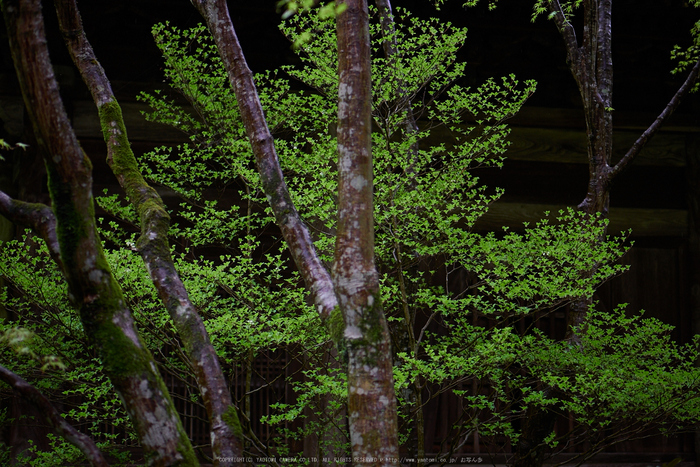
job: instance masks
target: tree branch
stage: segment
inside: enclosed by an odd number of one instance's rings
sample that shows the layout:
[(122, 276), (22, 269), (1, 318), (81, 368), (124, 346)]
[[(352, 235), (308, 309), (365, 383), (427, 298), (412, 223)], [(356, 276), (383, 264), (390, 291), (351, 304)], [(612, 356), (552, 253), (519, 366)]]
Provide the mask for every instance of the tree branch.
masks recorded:
[(105, 372), (124, 403), (147, 457), (155, 464), (197, 463), (195, 455), (152, 357), (139, 335), (119, 285), (114, 278), (103, 252), (95, 221), (92, 193), (91, 163), (79, 145), (64, 108), (49, 57), (39, 0), (2, 0), (2, 7), (14, 62), (27, 111), (33, 124), (37, 140), (42, 148), (49, 178), (49, 187), (56, 219), (56, 230), (64, 272), (75, 305), (79, 310), (84, 330), (90, 341), (97, 349)]
[(680, 103), (682, 99), (692, 87), (700, 72), (700, 59), (698, 59), (685, 81), (671, 99), (664, 109), (655, 120), (633, 144), (632, 146), (618, 163), (612, 169), (609, 176), (611, 180), (625, 169), (628, 165), (665, 122), (673, 113)]
[[(403, 120), (403, 127), (407, 135), (416, 134), (419, 129), (412, 109), (410, 96), (405, 88), (405, 81), (397, 65), (399, 60), (394, 17), (390, 0), (376, 0), (376, 4), (380, 18), (380, 22), (383, 39), (383, 47), (385, 55), (389, 62), (389, 66), (395, 68), (397, 75), (397, 93), (396, 98), (398, 102), (397, 108), (399, 112), (405, 113)], [(410, 148), (413, 158), (411, 165), (406, 172), (413, 177), (415, 177), (413, 162), (417, 159), (419, 148), (418, 142), (414, 142)]]
[(44, 240), (48, 248), (50, 255), (61, 271), (63, 271), (63, 264), (60, 255), (60, 249), (56, 232), (56, 220), (52, 210), (49, 206), (39, 203), (30, 203), (13, 199), (5, 193), (0, 190), (0, 213), (9, 220), (17, 225), (25, 226), (30, 228)]
[(212, 432), (211, 440), (215, 464), (221, 458), (242, 457), (242, 451), (240, 442), (234, 431), (240, 428), (238, 422), (230, 426), (221, 418), (225, 414), (236, 418), (236, 411), (232, 406), (232, 399), (217, 357), (201, 318), (191, 301), (172, 260), (167, 235), (170, 219), (160, 196), (142, 177), (128, 139), (120, 107), (113, 94), (110, 83), (103, 69), (97, 60), (83, 29), (80, 14), (75, 0), (62, 0), (55, 3), (61, 30), (72, 58), (89, 89), (97, 107), (108, 152), (107, 157), (109, 165), (140, 217), (141, 233), (137, 245), (152, 280), (175, 325), (192, 366), (209, 419)]
[(190, 0), (195, 7), (204, 18), (216, 44), (234, 90), (246, 131), (254, 153), (263, 188), (275, 216), (276, 222), (281, 231), (293, 258), (311, 294), (322, 320), (327, 320), (337, 305), (337, 301), (329, 273), (319, 259), (308, 231), (294, 205), (285, 182), (271, 135), (267, 126), (252, 75), (244, 56), (231, 21), (225, 0)]
[(79, 432), (64, 419), (46, 397), (33, 386), (19, 376), (4, 367), (0, 365), (0, 379), (12, 387), (13, 391), (24, 399), (32, 403), (44, 416), (46, 421), (52, 428), (55, 434), (63, 438), (78, 448), (86, 457), (92, 466), (99, 467), (108, 467), (108, 464), (102, 454), (94, 443), (91, 438)]
[(574, 27), (567, 19), (561, 6), (559, 0), (550, 0), (548, 3), (550, 11), (553, 15), (552, 19), (553, 19), (558, 29), (564, 40), (569, 58), (570, 63), (576, 65), (574, 66), (579, 67), (579, 60), (578, 43)]

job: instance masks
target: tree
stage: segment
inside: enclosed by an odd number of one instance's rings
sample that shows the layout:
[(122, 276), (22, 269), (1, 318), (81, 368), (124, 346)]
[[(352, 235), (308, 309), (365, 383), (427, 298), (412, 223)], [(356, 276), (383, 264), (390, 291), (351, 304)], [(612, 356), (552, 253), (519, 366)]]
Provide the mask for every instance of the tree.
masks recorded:
[[(344, 222), (338, 243), (334, 285), (316, 256), (286, 190), (272, 142), (266, 126), (253, 81), (235, 37), (225, 2), (198, 3), (194, 4), (208, 22), (231, 79), (268, 196), (300, 269), (311, 274), (307, 281), (325, 317), (336, 307), (336, 293), (346, 324), (349, 353), (350, 424), (355, 456), (365, 458), (397, 459), (396, 421), (388, 335), (380, 304), (376, 274), (373, 268), (371, 162), (369, 151), (369, 107), (365, 99), (350, 99), (351, 93), (346, 95), (348, 114), (341, 105), (339, 132), (348, 136), (340, 142), (343, 165), (349, 167), (340, 179), (354, 181), (341, 183), (339, 216)], [(79, 305), (85, 331), (98, 348), (106, 371), (126, 405), (144, 448), (157, 464), (196, 462), (152, 359), (133, 326), (131, 315), (108, 268), (96, 230), (92, 201), (90, 168), (63, 111), (44, 42), (40, 4), (25, 2), (2, 3), (20, 81), (36, 129), (42, 132), (50, 175), (61, 262), (75, 300)], [(133, 162), (117, 103), (84, 35), (80, 33), (80, 20), (74, 3), (57, 3), (70, 51), (97, 104), (114, 171), (141, 217), (143, 233), (138, 247), (181, 333), (193, 365), (202, 369), (199, 379), (213, 429), (212, 444), (216, 458), (230, 459), (240, 456), (236, 434), (237, 423), (219, 368), (199, 319), (178, 279), (164, 237), (168, 218), (156, 193), (144, 184)], [(367, 49), (367, 7), (365, 2), (348, 2), (339, 22), (341, 56), (348, 70), (341, 69), (341, 88), (354, 89), (369, 85), (368, 54), (353, 57), (359, 43)], [(360, 203), (351, 202), (359, 176), (365, 181)], [(358, 274), (370, 281), (358, 289)], [(7, 212), (19, 205), (8, 199)], [(48, 77), (45, 83), (35, 79), (44, 75)], [(364, 70), (355, 77), (357, 64)]]
[[(499, 194), (486, 191), (469, 170), (475, 166), (500, 163), (507, 145), (505, 120), (515, 113), (534, 89), (534, 83), (519, 84), (513, 77), (489, 81), (474, 91), (452, 85), (465, 65), (454, 63), (454, 53), (464, 41), (464, 31), (434, 22), (423, 23), (406, 16), (396, 24), (388, 2), (380, 2), (377, 21), (368, 27), (366, 5), (349, 1), (336, 23), (313, 17), (285, 27), (292, 38), (308, 28), (316, 32), (303, 45), (308, 67), (287, 72), (316, 90), (312, 93), (291, 93), (287, 82), (274, 76), (253, 77), (244, 62), (224, 2), (198, 3), (218, 48), (205, 41), (203, 28), (182, 32), (160, 25), (154, 32), (166, 58), (166, 74), (191, 105), (185, 109), (158, 95), (144, 98), (155, 108), (153, 118), (176, 126), (191, 136), (191, 144), (154, 152), (144, 170), (147, 178), (178, 193), (184, 199), (171, 228), (155, 193), (142, 183), (136, 171), (108, 86), (88, 51), (75, 14), (66, 15), (69, 46), (95, 94), (116, 171), (131, 202), (125, 206), (113, 195), (99, 201), (121, 221), (141, 225), (137, 240), (118, 226), (101, 224), (110, 265), (124, 280), (125, 300), (141, 328), (145, 348), (161, 348), (166, 341), (178, 349), (179, 333), (189, 355), (163, 355), (163, 367), (198, 376), (199, 393), (209, 393), (221, 372), (210, 364), (202, 376), (196, 352), (209, 336), (220, 361), (250, 361), (256, 352), (288, 344), (300, 345), (312, 367), (304, 372), (311, 384), (297, 383), (298, 401), (280, 409), (279, 420), (294, 420), (307, 408), (318, 410), (321, 429), (343, 429), (343, 404), (347, 397), (352, 453), (364, 463), (396, 463), (399, 436), (421, 435), (422, 388), (428, 383), (463, 398), (465, 409), (445, 453), (454, 452), (473, 430), (508, 436), (515, 445), (530, 412), (544, 407), (575, 412), (583, 430), (604, 428), (613, 414), (618, 424), (691, 423), (699, 410), (691, 391), (697, 374), (688, 365), (698, 353), (696, 347), (676, 348), (658, 323), (617, 315), (592, 319), (578, 334), (584, 344), (578, 349), (554, 343), (532, 329), (520, 335), (513, 326), (516, 321), (546, 313), (593, 291), (596, 286), (622, 270), (612, 264), (625, 249), (622, 238), (601, 242), (606, 222), (568, 212), (532, 227), (523, 234), (473, 235), (470, 227)], [(59, 280), (40, 257), (3, 272), (23, 296), (6, 302), (19, 308), (45, 294), (57, 297), (45, 310), (62, 307)], [(276, 453), (248, 431), (246, 413), (224, 399), (205, 402), (213, 426), (222, 419), (235, 436), (214, 439), (214, 453), (237, 453), (236, 440), (246, 452)], [(2, 197), (4, 211), (20, 223), (22, 214), (37, 215), (40, 209)], [(368, 33), (380, 39), (385, 56), (374, 58), (370, 93)], [(187, 344), (195, 309), (202, 313), (207, 330)], [(36, 291), (20, 277), (28, 272), (46, 275), (48, 287)], [(238, 190), (241, 203), (228, 206), (208, 190)], [(452, 140), (430, 145), (429, 134), (437, 126), (450, 128)], [(6, 265), (27, 256), (25, 246), (5, 248)], [(228, 253), (215, 260), (201, 259), (203, 249), (216, 244)], [(48, 222), (45, 236), (53, 247), (49, 213), (26, 222), (38, 228)], [(278, 246), (264, 237), (274, 222), (286, 244)], [(191, 305), (175, 285), (175, 265), (189, 294)], [(163, 241), (167, 232), (180, 249), (169, 262), (170, 248)], [(474, 282), (448, 280), (461, 270), (473, 274)], [(600, 417), (588, 417), (590, 406), (606, 408)], [(430, 122), (424, 130), (416, 125), (418, 115)], [(400, 404), (401, 428), (397, 427), (395, 399)], [(651, 382), (654, 390), (640, 393), (639, 385)], [(284, 254), (288, 249), (296, 264), (295, 273)], [(341, 361), (323, 367), (327, 354)], [(554, 446), (558, 437), (548, 432), (545, 441)], [(183, 45), (195, 42), (197, 50), (191, 55)], [(337, 127), (327, 122), (337, 113), (340, 117)], [(62, 212), (61, 199), (54, 199), (54, 210)], [(131, 249), (145, 257), (145, 269)], [(89, 362), (78, 350), (73, 359)], [(369, 183), (372, 164), (376, 167), (374, 182)], [(339, 350), (327, 352), (329, 339)], [(631, 377), (626, 381), (617, 375), (623, 370)], [(56, 332), (43, 325), (39, 334)], [(309, 307), (303, 282), (314, 305)], [(325, 405), (315, 397), (328, 394)], [(554, 396), (545, 387), (557, 387)]]
[[(684, 50), (677, 46), (672, 53), (680, 62), (674, 74), (691, 68), (685, 80), (652, 124), (645, 130), (617, 163), (612, 164), (613, 144), (613, 111), (612, 14), (612, 2), (607, 0), (580, 0), (576, 1), (538, 0), (534, 5), (533, 19), (544, 14), (553, 21), (562, 37), (567, 51), (567, 64), (577, 84), (583, 105), (588, 142), (589, 180), (586, 196), (578, 206), (579, 210), (590, 215), (599, 214), (607, 218), (610, 201), (610, 187), (616, 177), (622, 173), (667, 120), (678, 106), (685, 95), (692, 89), (700, 71), (700, 56), (698, 56), (699, 22), (693, 27), (694, 44)], [(516, 465), (540, 465), (542, 461), (544, 436), (549, 430), (539, 430), (539, 426), (552, 426), (555, 418), (546, 411), (533, 412), (533, 433), (522, 437)], [(573, 343), (580, 343), (576, 331), (587, 322), (591, 301), (582, 297), (572, 305), (568, 318), (567, 340)], [(572, 21), (576, 11), (581, 13), (583, 20), (583, 29), (577, 32)], [(474, 6), (478, 1), (469, 1), (464, 6)], [(489, 3), (489, 8), (495, 8), (496, 1)]]

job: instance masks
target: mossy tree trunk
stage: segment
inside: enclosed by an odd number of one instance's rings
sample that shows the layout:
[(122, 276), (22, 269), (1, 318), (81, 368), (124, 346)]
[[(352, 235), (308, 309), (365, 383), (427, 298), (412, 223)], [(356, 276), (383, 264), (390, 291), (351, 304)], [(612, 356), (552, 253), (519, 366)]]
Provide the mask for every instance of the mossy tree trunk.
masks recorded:
[(2, 7), (14, 61), (23, 96), (39, 143), (43, 152), (49, 178), (49, 188), (56, 220), (56, 231), (63, 268), (73, 303), (78, 308), (86, 335), (98, 351), (105, 372), (124, 402), (149, 463), (159, 465), (198, 465), (192, 446), (183, 429), (163, 381), (156, 369), (154, 360), (138, 334), (130, 311), (106, 261), (95, 223), (90, 162), (78, 143), (63, 106), (48, 54), (39, 0), (3, 0)]
[(116, 100), (105, 72), (97, 60), (83, 29), (79, 12), (75, 0), (64, 0), (55, 2), (59, 24), (71, 56), (90, 91), (98, 111), (107, 150), (108, 163), (138, 214), (140, 219), (141, 231), (137, 246), (160, 297), (165, 305), (182, 341), (199, 387), (201, 396), (209, 417), (214, 464), (218, 465), (220, 459), (230, 459), (242, 456), (241, 443), (242, 433), (235, 408), (215, 351), (201, 318), (191, 301), (172, 260), (167, 234), (169, 227), (169, 216), (159, 195), (143, 178), (129, 143), (120, 107)]

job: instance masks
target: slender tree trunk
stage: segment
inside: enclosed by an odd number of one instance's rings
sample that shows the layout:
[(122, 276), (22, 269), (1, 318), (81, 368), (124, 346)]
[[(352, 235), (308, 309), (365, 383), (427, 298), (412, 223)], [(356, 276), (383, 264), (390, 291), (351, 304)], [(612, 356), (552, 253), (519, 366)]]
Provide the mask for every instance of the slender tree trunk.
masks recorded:
[(118, 283), (114, 279), (105, 258), (95, 224), (90, 161), (79, 146), (62, 104), (48, 54), (39, 0), (4, 0), (2, 6), (14, 62), (26, 106), (45, 157), (49, 179), (49, 188), (56, 217), (56, 230), (64, 272), (73, 302), (79, 310), (85, 333), (98, 351), (105, 372), (125, 404), (149, 463), (160, 465), (198, 465), (193, 449), (183, 429), (163, 381), (156, 369), (154, 360), (137, 333), (133, 320)]
[[(395, 69), (395, 78), (398, 82), (396, 98), (398, 111), (403, 114), (402, 125), (406, 137), (410, 138), (417, 134), (419, 129), (412, 108), (412, 103), (405, 88), (405, 83), (398, 66), (399, 54), (394, 16), (390, 0), (374, 0), (379, 14), (381, 30), (383, 38), (382, 45), (389, 66)], [(417, 467), (423, 467), (425, 456), (425, 432), (421, 383), (420, 378), (416, 378), (405, 390), (409, 393), (406, 399), (412, 402), (414, 414), (415, 456), (417, 460)], [(415, 313), (410, 312), (403, 274), (401, 244), (395, 244), (401, 293), (404, 311), (404, 327), (410, 354), (416, 357), (418, 353), (418, 344), (416, 340), (414, 327), (415, 323)], [(415, 170), (414, 165), (418, 158), (419, 145), (417, 140), (410, 145), (411, 162), (404, 168), (406, 175), (410, 177), (409, 186), (414, 187)], [(396, 227), (397, 221), (394, 217), (392, 221)]]
[(344, 316), (345, 326), (344, 335), (348, 350), (348, 409), (352, 450), (356, 465), (398, 465), (398, 444), (396, 403), (394, 389), (390, 337), (380, 298), (378, 276), (374, 261), (373, 172), (371, 146), (371, 90), (368, 10), (366, 0), (349, 0), (337, 2), (346, 8), (337, 18), (339, 66), (338, 144), (339, 200), (338, 223), (333, 277), (339, 304)]
[(190, 0), (203, 17), (212, 35), (226, 70), (240, 110), (243, 123), (255, 157), (263, 188), (275, 217), (276, 223), (280, 229), (294, 261), (310, 292), (322, 320), (327, 323), (337, 306), (337, 302), (330, 275), (318, 257), (308, 231), (300, 217), (292, 200), (282, 173), (272, 136), (267, 125), (254, 82), (253, 75), (248, 66), (231, 21), (225, 0)]
[(230, 459), (242, 456), (241, 441), (242, 432), (235, 408), (215, 351), (201, 318), (191, 301), (172, 260), (167, 235), (169, 227), (169, 216), (159, 195), (142, 177), (128, 139), (120, 107), (111, 89), (111, 85), (84, 32), (76, 0), (58, 0), (55, 4), (61, 30), (72, 58), (91, 93), (99, 114), (107, 150), (108, 164), (140, 217), (141, 233), (137, 245), (160, 297), (169, 313), (181, 339), (195, 376), (210, 423), (212, 449), (215, 466), (222, 459)]
[(334, 338), (348, 341), (349, 421), (355, 463), (363, 465), (398, 464), (398, 444), (396, 410), (389, 336), (380, 301), (377, 272), (374, 266), (371, 142), (368, 14), (366, 1), (345, 2), (348, 8), (338, 18), (340, 74), (339, 143), (339, 224), (333, 280), (318, 258), (309, 234), (293, 204), (283, 177), (270, 132), (267, 126), (253, 80), (231, 22), (225, 0), (191, 0), (204, 18), (212, 34), (229, 77), (256, 160), (264, 191), (293, 258), (310, 292), (321, 318), (330, 329)]
[[(673, 112), (697, 78), (700, 67), (700, 60), (696, 63), (686, 80), (654, 122), (637, 140), (617, 164), (611, 166), (613, 136), (612, 107), (613, 74), (612, 55), (612, 0), (582, 0), (584, 26), (580, 44), (572, 25), (567, 19), (559, 0), (550, 0), (548, 4), (551, 16), (560, 32), (567, 50), (567, 60), (582, 97), (588, 140), (589, 180), (586, 196), (579, 206), (580, 210), (592, 216), (607, 218), (610, 202), (610, 186), (614, 178), (623, 171)], [(542, 461), (532, 461), (541, 458), (540, 451), (544, 453), (543, 439), (552, 431), (545, 432), (542, 427), (554, 427), (554, 415), (544, 410), (537, 410), (527, 414), (530, 421), (525, 423), (522, 438), (516, 451), (514, 465), (520, 467), (540, 466)], [(580, 297), (571, 305), (567, 318), (567, 340), (577, 345), (580, 341), (575, 329), (584, 326), (592, 297)]]

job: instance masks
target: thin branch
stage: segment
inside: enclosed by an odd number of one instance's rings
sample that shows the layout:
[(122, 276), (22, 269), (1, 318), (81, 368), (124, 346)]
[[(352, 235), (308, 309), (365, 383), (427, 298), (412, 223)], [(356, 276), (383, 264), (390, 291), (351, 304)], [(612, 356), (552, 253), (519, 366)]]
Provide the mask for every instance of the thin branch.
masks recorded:
[[(377, 0), (375, 1), (380, 17), (380, 22), (383, 39), (382, 43), (385, 55), (388, 60), (388, 66), (395, 70), (395, 79), (397, 80), (396, 99), (396, 107), (393, 113), (404, 113), (402, 124), (407, 138), (419, 132), (412, 106), (412, 100), (416, 94), (409, 95), (403, 75), (398, 64), (400, 58), (397, 44), (395, 21), (390, 0)], [(419, 144), (417, 140), (410, 145), (411, 159), (408, 166), (404, 169), (409, 177), (411, 186), (415, 185), (416, 170), (415, 165), (417, 164), (419, 149)], [(441, 94), (442, 90), (441, 91), (435, 94)]]
[(58, 239), (56, 233), (56, 220), (52, 210), (49, 206), (39, 203), (30, 203), (13, 199), (5, 193), (0, 190), (0, 213), (14, 224), (31, 228), (36, 233), (45, 241), (51, 256), (62, 272), (63, 270), (63, 264), (61, 260)]
[(565, 42), (570, 61), (574, 66), (579, 67), (579, 55), (577, 37), (573, 25), (568, 21), (559, 1), (560, 0), (550, 0), (548, 3), (552, 17), (557, 27)]
[(12, 387), (13, 391), (20, 396), (34, 405), (44, 416), (46, 421), (52, 428), (55, 434), (63, 438), (78, 448), (86, 457), (92, 466), (99, 467), (108, 467), (108, 463), (90, 437), (79, 432), (65, 420), (47, 398), (37, 389), (22, 378), (6, 368), (0, 365), (0, 379)]
[(685, 81), (663, 110), (655, 120), (635, 142), (625, 155), (612, 169), (609, 176), (611, 180), (626, 168), (627, 166), (672, 114), (678, 106), (683, 98), (691, 88), (698, 77), (700, 70), (700, 59), (698, 59)]
[(140, 217), (141, 233), (137, 245), (152, 280), (173, 321), (183, 343), (208, 414), (212, 432), (211, 441), (215, 459), (240, 457), (242, 450), (233, 428), (222, 419), (223, 415), (231, 412), (232, 400), (216, 354), (200, 316), (192, 303), (171, 257), (167, 234), (169, 227), (169, 216), (159, 195), (142, 177), (128, 139), (120, 107), (113, 94), (110, 83), (103, 69), (97, 60), (83, 29), (80, 15), (75, 0), (62, 0), (55, 3), (61, 30), (71, 55), (91, 93), (98, 110), (108, 153), (107, 158), (109, 165)]

